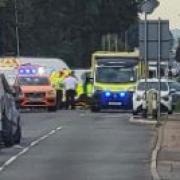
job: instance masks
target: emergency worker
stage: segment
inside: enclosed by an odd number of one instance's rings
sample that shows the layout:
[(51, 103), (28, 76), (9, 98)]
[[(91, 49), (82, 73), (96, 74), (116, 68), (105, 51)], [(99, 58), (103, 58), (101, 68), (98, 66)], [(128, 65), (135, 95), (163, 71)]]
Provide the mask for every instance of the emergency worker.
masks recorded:
[(53, 71), (50, 76), (50, 80), (53, 87), (54, 86), (55, 88), (56, 80), (58, 77), (58, 72), (57, 71)]
[(90, 104), (90, 97), (92, 93), (93, 87), (93, 85), (91, 81), (90, 80), (90, 75), (88, 74), (86, 74), (86, 78), (84, 84), (84, 93), (86, 96), (86, 104)]
[(73, 72), (70, 72), (69, 75), (66, 76), (63, 82), (63, 86), (65, 91), (66, 103), (66, 109), (70, 109), (68, 108), (71, 107), (71, 109), (75, 109), (75, 103), (76, 89), (78, 84), (77, 80), (74, 76)]
[(52, 74), (51, 78), (51, 82), (56, 91), (56, 95), (57, 109), (61, 109), (63, 105), (62, 106), (63, 102), (62, 103), (63, 95), (63, 83), (62, 85), (64, 78), (64, 76), (63, 71), (58, 71), (60, 72), (57, 72), (53, 74)]

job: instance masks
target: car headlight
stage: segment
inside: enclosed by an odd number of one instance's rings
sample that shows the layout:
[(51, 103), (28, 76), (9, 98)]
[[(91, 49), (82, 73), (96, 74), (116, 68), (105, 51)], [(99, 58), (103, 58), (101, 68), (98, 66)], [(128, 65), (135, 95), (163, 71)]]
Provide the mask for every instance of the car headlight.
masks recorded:
[(132, 86), (128, 88), (128, 91), (133, 92), (136, 90), (136, 86)]
[(24, 97), (24, 93), (20, 92), (18, 96), (18, 98), (23, 99)]
[(169, 101), (169, 96), (168, 96), (161, 97), (164, 99), (162, 100)]
[(144, 98), (141, 96), (137, 95), (136, 100), (138, 101), (140, 101)]
[(47, 92), (47, 96), (56, 96), (56, 91), (54, 90), (49, 91)]
[(99, 86), (94, 86), (94, 91), (103, 91), (103, 88)]

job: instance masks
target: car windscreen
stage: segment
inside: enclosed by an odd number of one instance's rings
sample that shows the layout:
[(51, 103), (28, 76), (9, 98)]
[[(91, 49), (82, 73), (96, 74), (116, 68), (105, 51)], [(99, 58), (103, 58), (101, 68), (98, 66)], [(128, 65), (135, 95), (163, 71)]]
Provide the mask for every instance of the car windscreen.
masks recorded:
[(169, 82), (169, 85), (170, 89), (175, 89), (176, 91), (180, 91), (180, 83), (176, 82)]
[(45, 86), (50, 84), (50, 83), (47, 77), (20, 77), (19, 80), (20, 85), (27, 86)]
[(123, 83), (132, 82), (136, 81), (136, 74), (134, 68), (130, 67), (132, 68), (118, 67), (106, 67), (102, 66), (104, 67), (98, 67), (96, 71), (96, 80), (97, 82), (106, 83)]
[[(142, 91), (146, 90), (145, 89), (146, 86), (147, 88), (147, 90), (154, 89), (155, 90), (159, 90), (159, 83), (157, 82), (147, 82), (147, 84), (144, 83), (146, 82), (140, 82), (137, 87), (137, 90)], [(161, 88), (161, 91), (168, 91), (168, 84), (165, 82), (161, 82), (161, 86), (160, 84)]]

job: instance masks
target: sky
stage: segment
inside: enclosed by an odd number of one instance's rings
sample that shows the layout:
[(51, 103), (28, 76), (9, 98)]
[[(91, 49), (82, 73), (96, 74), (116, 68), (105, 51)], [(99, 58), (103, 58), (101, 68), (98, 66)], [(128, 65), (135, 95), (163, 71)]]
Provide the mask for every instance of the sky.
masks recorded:
[(179, 28), (180, 30), (180, 0), (159, 0), (160, 4), (160, 6), (154, 11), (152, 15), (151, 16), (150, 14), (148, 18), (152, 19), (156, 18), (169, 19), (170, 21), (170, 28), (172, 29)]

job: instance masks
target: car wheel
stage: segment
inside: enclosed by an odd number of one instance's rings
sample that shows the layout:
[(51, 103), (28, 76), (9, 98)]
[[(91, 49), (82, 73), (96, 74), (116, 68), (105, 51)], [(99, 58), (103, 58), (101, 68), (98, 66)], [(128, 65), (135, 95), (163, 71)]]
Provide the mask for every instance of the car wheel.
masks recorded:
[(171, 110), (172, 111), (168, 111), (168, 113), (169, 115), (173, 114), (173, 111)]
[(91, 112), (100, 112), (100, 107), (95, 106), (91, 106)]
[(134, 110), (133, 111), (133, 115), (138, 115), (138, 112)]
[(147, 118), (148, 114), (147, 116), (147, 109), (143, 109), (142, 112), (142, 114), (143, 118)]
[(173, 112), (176, 108), (176, 105), (174, 104), (172, 107)]
[(51, 112), (55, 112), (57, 109), (57, 107), (55, 106), (51, 107), (48, 107), (48, 111)]
[(14, 141), (12, 129), (13, 129), (12, 125), (8, 119), (5, 115), (3, 115), (2, 122), (3, 129), (2, 134), (3, 144), (4, 142), (5, 147), (10, 147), (14, 145)]
[(20, 144), (22, 135), (21, 127), (19, 123), (18, 122), (18, 126), (16, 131), (14, 135), (14, 143), (16, 144)]
[(158, 114), (157, 110), (153, 110), (152, 114), (153, 118), (157, 119), (158, 115)]

